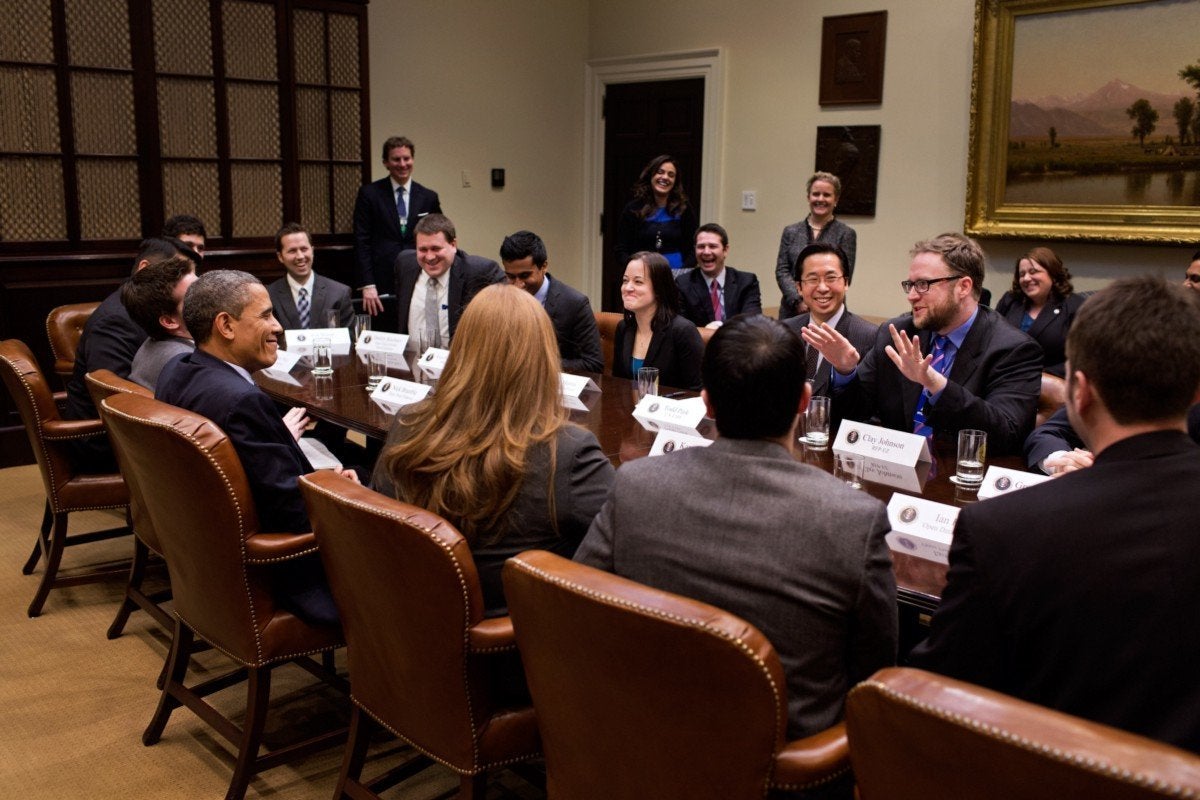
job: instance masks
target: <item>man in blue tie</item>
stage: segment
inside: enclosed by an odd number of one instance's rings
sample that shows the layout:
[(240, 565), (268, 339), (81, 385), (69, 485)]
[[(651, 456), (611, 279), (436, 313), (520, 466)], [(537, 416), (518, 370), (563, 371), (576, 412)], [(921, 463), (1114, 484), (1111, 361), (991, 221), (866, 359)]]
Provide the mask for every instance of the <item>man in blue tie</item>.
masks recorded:
[(985, 256), (977, 242), (960, 234), (946, 233), (913, 246), (908, 278), (900, 283), (913, 311), (882, 325), (872, 348), (861, 354), (846, 338), (827, 325), (805, 327), (802, 336), (834, 366), (834, 394), (847, 419), (873, 421), (890, 428), (935, 436), (952, 436), (965, 427), (987, 431), (990, 452), (997, 454), (1017, 453), (1034, 425), (1040, 389), (1041, 351), (1037, 343), (978, 302), (984, 278)]

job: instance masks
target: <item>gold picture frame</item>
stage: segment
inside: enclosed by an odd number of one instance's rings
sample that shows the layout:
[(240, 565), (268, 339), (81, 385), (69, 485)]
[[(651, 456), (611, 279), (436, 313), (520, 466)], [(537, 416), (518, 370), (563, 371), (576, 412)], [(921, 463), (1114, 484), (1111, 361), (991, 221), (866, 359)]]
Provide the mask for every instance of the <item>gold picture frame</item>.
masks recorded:
[[(1124, 61), (1101, 41), (1086, 42), (1090, 30), (1099, 37), (1121, 35), (1134, 42), (1151, 24), (1156, 35), (1174, 26), (1164, 23), (1163, 12), (1192, 14), (1200, 10), (1200, 2), (1157, 2), (1153, 0), (977, 0), (965, 224), (966, 233), (979, 237), (1128, 242), (1193, 243), (1200, 239), (1200, 125), (1194, 138), (1171, 143), (1170, 135), (1176, 133), (1172, 107), (1158, 107), (1168, 102), (1172, 92), (1142, 90), (1159, 114), (1157, 130), (1138, 141), (1129, 125), (1140, 124), (1132, 114), (1124, 123), (1131, 146), (1119, 145), (1120, 106), (1085, 113), (1097, 118), (1090, 123), (1067, 108), (1082, 108), (1086, 96), (1051, 92), (1038, 103), (1014, 96), (1014, 74), (1023, 93), (1027, 75), (1053, 75), (1074, 68), (1071, 54), (1091, 46), (1114, 59), (1110, 72), (1118, 72), (1124, 62), (1135, 72), (1143, 66)], [(1199, 60), (1193, 44), (1183, 52), (1169, 51), (1157, 67), (1155, 86), (1171, 86), (1164, 70), (1188, 67)], [(1109, 75), (1095, 75), (1096, 85), (1113, 91), (1130, 85)], [(1178, 75), (1180, 96), (1191, 95), (1200, 122), (1200, 96)], [(1054, 122), (1080, 133), (1078, 137), (1058, 136)], [(1040, 60), (1040, 73), (1024, 58), (1035, 52)], [(1132, 45), (1123, 49), (1136, 58), (1144, 50)], [(1036, 52), (1027, 44), (1035, 39), (1044, 43)], [(1021, 48), (1014, 48), (1018, 28), (1022, 38)], [(1046, 137), (1030, 133), (1041, 124)], [(1196, 30), (1181, 20), (1180, 27)]]

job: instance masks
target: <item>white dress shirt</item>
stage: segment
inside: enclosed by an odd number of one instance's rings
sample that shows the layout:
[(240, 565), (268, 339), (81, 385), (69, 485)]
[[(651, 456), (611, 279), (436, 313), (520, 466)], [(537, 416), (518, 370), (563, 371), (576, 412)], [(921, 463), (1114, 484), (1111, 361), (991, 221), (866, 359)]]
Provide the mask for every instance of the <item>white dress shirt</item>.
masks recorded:
[[(415, 283), (408, 313), (408, 328), (410, 340), (416, 343), (416, 352), (421, 353), (434, 344), (430, 341), (426, 341), (425, 308), (427, 293), (429, 289), (429, 275), (422, 270)], [(449, 348), (450, 338), (448, 307), (448, 288), (452, 267), (442, 274), (438, 279), (437, 291), (439, 300), (439, 324), (442, 348)]]

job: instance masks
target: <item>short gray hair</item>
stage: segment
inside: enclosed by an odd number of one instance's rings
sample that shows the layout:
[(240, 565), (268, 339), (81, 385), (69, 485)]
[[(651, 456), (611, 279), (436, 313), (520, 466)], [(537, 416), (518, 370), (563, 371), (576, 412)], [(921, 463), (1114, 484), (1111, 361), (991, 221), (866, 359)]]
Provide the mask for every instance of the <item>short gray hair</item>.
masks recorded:
[(250, 300), (249, 285), (262, 283), (258, 278), (247, 272), (235, 270), (215, 270), (203, 273), (188, 289), (184, 297), (183, 315), (184, 323), (198, 346), (211, 338), (213, 324), (217, 316), (223, 311), (238, 319)]

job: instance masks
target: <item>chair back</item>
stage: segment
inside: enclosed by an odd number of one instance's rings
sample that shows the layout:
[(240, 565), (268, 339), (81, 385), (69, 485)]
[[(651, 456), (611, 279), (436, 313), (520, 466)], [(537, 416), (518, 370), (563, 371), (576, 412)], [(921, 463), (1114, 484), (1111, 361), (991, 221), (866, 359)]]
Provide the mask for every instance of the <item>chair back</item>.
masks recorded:
[(973, 800), (1092, 800), (1143, 800), (1147, 798), (1200, 798), (1200, 757), (1114, 728), (1081, 719), (959, 681), (914, 669), (889, 667), (852, 689), (847, 700), (847, 723), (851, 758), (861, 800), (956, 800), (969, 797)]
[(60, 506), (60, 493), (76, 474), (67, 447), (67, 439), (58, 439), (47, 436), (47, 429), (61, 419), (52, 391), (30, 349), (20, 340), (11, 339), (0, 342), (0, 370), (5, 384), (20, 414), (43, 479), (47, 500), (56, 512)]
[[(123, 456), (116, 442), (110, 439), (119, 466), (130, 494), (130, 516), (133, 528), (137, 536), (148, 546), (156, 552), (161, 554), (161, 546), (152, 526), (149, 514), (131, 469), (126, 468)], [(87, 373), (85, 379), (89, 393), (107, 429), (106, 409), (102, 408), (102, 402), (105, 398), (118, 394), (134, 394), (146, 397), (152, 397), (153, 393), (145, 387), (120, 377), (106, 368)]]
[(76, 353), (83, 329), (88, 320), (101, 303), (98, 302), (63, 305), (52, 309), (46, 319), (46, 327), (50, 348), (55, 360), (55, 373), (65, 378), (72, 377)]
[(774, 756), (784, 742), (787, 710), (786, 683), (778, 657), (767, 639), (749, 623), (711, 606), (662, 591), (540, 551), (528, 551), (508, 560), (503, 573), (506, 595), (536, 714), (547, 766), (547, 794), (581, 800), (588, 798), (762, 798), (768, 790)]
[(481, 722), (491, 713), (481, 675), (468, 657), (468, 630), (483, 619), (482, 591), (467, 541), (453, 526), (437, 515), (370, 490), (329, 471), (317, 471), (299, 479), (323, 562), (343, 626), (354, 701), (365, 711), (423, 751), (463, 772), (474, 772), (483, 755), (476, 752)]
[(201, 637), (245, 663), (258, 664), (270, 655), (263, 650), (263, 632), (277, 614), (266, 578), (258, 570), (250, 571), (245, 562), (245, 540), (257, 532), (259, 517), (239, 457), (225, 433), (207, 418), (136, 393), (117, 393), (102, 400), (104, 418), (122, 461), (122, 467), (137, 485), (169, 568), (176, 614)]
[(1066, 385), (1065, 380), (1049, 373), (1043, 372), (1041, 376), (1041, 381), (1036, 419), (1036, 425), (1041, 426), (1056, 412), (1066, 404)]
[(618, 323), (624, 318), (622, 313), (595, 311), (594, 315), (600, 336), (605, 368), (605, 374), (612, 374), (615, 334)]

